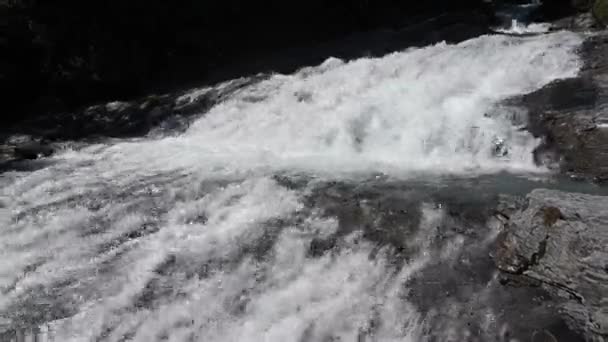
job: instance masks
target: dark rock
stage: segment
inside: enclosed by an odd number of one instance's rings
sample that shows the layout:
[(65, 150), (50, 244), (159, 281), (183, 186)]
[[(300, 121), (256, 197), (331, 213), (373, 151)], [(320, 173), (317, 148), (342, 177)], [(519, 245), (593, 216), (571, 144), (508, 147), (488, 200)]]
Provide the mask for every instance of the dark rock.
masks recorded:
[(608, 25), (608, 0), (595, 0), (592, 8), (592, 12), (594, 17), (597, 21), (600, 24), (604, 26)]
[(562, 157), (560, 162), (562, 171), (575, 177), (589, 179), (601, 182), (608, 180), (608, 58), (608, 32), (601, 32), (589, 38), (583, 45), (581, 52), (584, 64), (578, 77), (554, 82), (539, 90), (521, 98), (521, 104), (529, 110), (529, 123), (528, 127), (533, 134), (544, 138), (544, 143), (536, 151), (538, 161), (545, 159), (555, 159), (555, 154)]
[(588, 0), (544, 0), (537, 13), (537, 20), (544, 21), (551, 21), (574, 15), (580, 11), (584, 11), (586, 6), (587, 6), (584, 2)]
[(608, 197), (569, 193), (552, 190), (539, 189), (532, 191), (516, 213), (511, 216), (497, 243), (496, 262), (499, 269), (509, 275), (509, 279), (528, 286), (537, 285), (547, 290), (557, 301), (563, 316), (570, 326), (586, 336), (589, 341), (606, 341), (608, 337), (608, 259)]
[(586, 11), (590, 10), (593, 5), (594, 1), (595, 0), (572, 0), (571, 3), (574, 8), (579, 11)]
[(32, 142), (27, 144), (21, 145), (14, 148), (14, 152), (15, 156), (19, 159), (36, 159), (42, 157), (50, 156), (53, 152), (53, 148), (47, 145), (40, 143), (36, 142)]
[(590, 11), (588, 11), (552, 22), (551, 30), (555, 31), (564, 30), (568, 30), (581, 32), (588, 31), (597, 28), (597, 23), (595, 19)]
[[(133, 137), (147, 134), (152, 131), (156, 134), (168, 134), (176, 132), (182, 132), (188, 127), (190, 120), (208, 110), (214, 104), (228, 97), (243, 87), (263, 79), (261, 76), (236, 80), (217, 88), (193, 89), (160, 95), (151, 95), (129, 101), (117, 101), (91, 106), (78, 111), (57, 113), (32, 118), (8, 129), (3, 140), (0, 134), (0, 144), (5, 139), (5, 144), (10, 146), (25, 145), (30, 142), (50, 141), (54, 142), (85, 139), (92, 140), (108, 137)], [(24, 155), (33, 156), (24, 149)]]
[[(425, 26), (428, 20), (460, 12), (455, 22), (436, 21), (431, 24), (451, 39), (466, 39), (481, 24), (487, 27), (492, 17), (484, 0), (397, 1), (391, 0), (365, 1), (337, 1), (314, 0), (295, 5), (287, 2), (274, 0), (261, 4), (249, 1), (203, 1), (193, 0), (169, 2), (159, 0), (91, 1), (62, 0), (56, 1), (13, 0), (0, 2), (0, 26), (4, 32), (0, 36), (0, 90), (7, 95), (1, 123), (22, 121), (24, 114), (39, 116), (65, 111), (74, 111), (79, 107), (115, 99), (129, 99), (151, 93), (164, 92), (196, 82), (212, 83), (241, 76), (243, 67), (250, 74), (277, 68), (274, 63), (303, 65), (312, 58), (306, 54), (292, 54), (289, 58), (265, 59), (259, 56), (306, 45), (307, 52), (318, 50), (321, 43), (344, 38), (356, 33), (373, 31), (381, 28), (390, 30), (417, 25)], [(434, 30), (413, 37), (435, 40)], [(368, 47), (358, 46), (357, 54), (364, 54)], [(296, 64), (288, 59), (301, 60)]]
[(3, 143), (0, 143), (0, 164), (3, 164), (9, 161), (28, 160), (36, 159), (49, 156), (54, 152), (54, 148), (47, 143), (38, 138), (28, 135), (14, 135), (5, 138)]
[(608, 24), (608, 1), (604, 0), (569, 0), (560, 0), (556, 1), (544, 1), (537, 14), (538, 16), (537, 20), (544, 21), (551, 21), (553, 25), (552, 29), (557, 30), (565, 29), (580, 30), (588, 30), (603, 27)]
[(12, 160), (14, 155), (14, 147), (8, 145), (2, 144), (0, 146), (0, 163), (4, 161)]
[(598, 25), (605, 26), (608, 22), (608, 1), (604, 0), (544, 0), (537, 5), (529, 16), (533, 21), (546, 22), (551, 22), (555, 23), (554, 29), (566, 29), (564, 28), (582, 29), (594, 27)]
[(534, 333), (532, 336), (532, 342), (558, 342), (557, 338), (552, 334), (549, 332), (545, 330), (541, 331), (539, 331)]
[(595, 0), (544, 0), (537, 12), (538, 20), (547, 21), (552, 21), (573, 16), (579, 13), (588, 12)]

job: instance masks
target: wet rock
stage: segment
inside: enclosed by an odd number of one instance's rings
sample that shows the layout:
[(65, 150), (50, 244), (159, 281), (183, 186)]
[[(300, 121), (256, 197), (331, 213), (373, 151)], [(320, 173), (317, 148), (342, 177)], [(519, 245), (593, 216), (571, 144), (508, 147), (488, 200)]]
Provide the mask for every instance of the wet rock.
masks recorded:
[(5, 138), (3, 143), (0, 143), (0, 163), (2, 163), (13, 160), (31, 160), (49, 156), (54, 152), (54, 148), (49, 144), (42, 140), (29, 135), (13, 135)]
[(499, 137), (495, 137), (493, 141), (492, 154), (496, 157), (506, 157), (509, 153), (509, 148), (507, 143), (504, 138)]
[(42, 157), (50, 156), (53, 152), (53, 148), (49, 146), (42, 143), (36, 142), (33, 142), (26, 144), (15, 147), (14, 152), (15, 156), (19, 159), (36, 159)]
[(585, 335), (589, 341), (608, 341), (608, 260), (608, 196), (596, 196), (542, 189), (538, 189), (531, 192), (520, 206), (519, 211), (512, 214), (504, 230), (498, 240), (495, 260), (499, 269), (509, 275), (509, 279), (517, 281), (518, 285), (533, 286), (540, 286), (549, 292), (557, 302), (562, 315), (572, 328)]
[(571, 0), (572, 7), (573, 7), (577, 10), (582, 11), (586, 11), (590, 10), (593, 5), (594, 1), (595, 0)]
[(608, 1), (606, 0), (595, 0), (595, 1), (592, 8), (592, 12), (594, 17), (597, 21), (600, 24), (604, 26), (608, 25)]
[(541, 331), (539, 331), (534, 333), (532, 337), (532, 342), (558, 342), (557, 338), (552, 334), (549, 332), (545, 330)]
[[(464, 34), (468, 38), (469, 27), (477, 27), (479, 16), (486, 24), (491, 18), (486, 0), (447, 0), (403, 2), (390, 0), (364, 1), (336, 1), (310, 0), (295, 9), (291, 3), (273, 0), (263, 5), (248, 1), (200, 1), (188, 0), (177, 3), (155, 0), (102, 1), (92, 0), (85, 3), (72, 0), (50, 2), (30, 0), (0, 1), (0, 51), (3, 57), (0, 63), (0, 90), (6, 95), (2, 124), (23, 120), (24, 115), (38, 116), (56, 112), (45, 105), (50, 101), (58, 104), (57, 109), (72, 111), (79, 107), (118, 98), (131, 98), (154, 92), (162, 92), (195, 82), (213, 83), (251, 73), (238, 70), (242, 67), (259, 72), (279, 69), (274, 61), (261, 63), (259, 56), (292, 47), (344, 38), (355, 32), (364, 32), (376, 29), (402, 27), (412, 24), (423, 24), (428, 20), (447, 13), (464, 12), (455, 23), (459, 27), (438, 26), (451, 36)], [(306, 52), (280, 59), (280, 63), (287, 63), (289, 59), (308, 60), (295, 66), (310, 64), (308, 55), (315, 54), (319, 46), (314, 46)], [(228, 69), (220, 72), (231, 75), (217, 76), (222, 67)]]
[(564, 30), (581, 31), (586, 31), (597, 27), (597, 23), (595, 19), (590, 11), (583, 13), (561, 19), (560, 19), (552, 23), (551, 30), (554, 31)]
[[(191, 120), (204, 113), (213, 105), (227, 98), (244, 87), (263, 80), (267, 76), (260, 75), (253, 77), (243, 78), (228, 82), (215, 88), (194, 89), (182, 90), (160, 95), (150, 95), (128, 101), (116, 101), (89, 106), (80, 110), (36, 117), (9, 128), (7, 132), (2, 132), (8, 128), (0, 127), (0, 144), (8, 138), (2, 138), (2, 133), (14, 140), (18, 137), (27, 137), (27, 141), (32, 140), (39, 141), (44, 140), (53, 142), (79, 140), (93, 140), (110, 137), (115, 138), (141, 136), (149, 133), (159, 135), (183, 132), (188, 126)], [(25, 142), (4, 142), (8, 145), (19, 145)]]
[(586, 0), (544, 0), (539, 8), (536, 14), (538, 16), (538, 20), (545, 21), (550, 21), (574, 15), (579, 11), (584, 10)]
[(544, 142), (537, 151), (537, 160), (542, 160), (546, 157), (545, 152), (556, 153), (561, 156), (560, 164), (562, 171), (575, 177), (593, 180), (600, 182), (608, 180), (608, 60), (604, 57), (608, 55), (608, 32), (601, 32), (589, 38), (583, 45), (581, 51), (584, 64), (578, 77), (555, 82), (521, 98), (521, 104), (529, 110), (529, 122), (528, 129), (535, 135), (544, 138)]

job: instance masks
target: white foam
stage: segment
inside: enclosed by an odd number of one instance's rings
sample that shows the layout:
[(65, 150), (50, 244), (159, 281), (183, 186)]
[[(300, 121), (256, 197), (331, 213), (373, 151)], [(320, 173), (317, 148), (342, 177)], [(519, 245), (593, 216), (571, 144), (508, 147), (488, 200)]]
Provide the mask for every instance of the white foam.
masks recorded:
[[(388, 172), (405, 177), (415, 173), (483, 173), (506, 169), (516, 171), (536, 170), (530, 154), (537, 141), (515, 127), (496, 105), (505, 98), (533, 90), (557, 78), (575, 76), (580, 64), (574, 51), (582, 39), (576, 35), (564, 32), (535, 37), (485, 36), (456, 45), (443, 44), (392, 54), (382, 58), (344, 62), (333, 58), (318, 67), (304, 69), (293, 75), (277, 75), (251, 86), (241, 87), (192, 125), (184, 135), (155, 139), (146, 138), (106, 143), (60, 153), (46, 169), (8, 174), (1, 177), (0, 239), (0, 316), (8, 316), (17, 305), (48, 305), (65, 309), (68, 317), (51, 323), (51, 330), (57, 341), (84, 341), (97, 340), (120, 341), (126, 335), (136, 341), (155, 341), (167, 337), (169, 341), (319, 341), (337, 338), (347, 341), (372, 330), (378, 341), (420, 341), (420, 316), (405, 299), (407, 279), (427, 263), (430, 257), (424, 253), (406, 265), (394, 266), (380, 251), (369, 257), (375, 247), (354, 235), (344, 240), (338, 250), (316, 258), (307, 254), (312, 239), (326, 237), (338, 229), (337, 220), (303, 210), (306, 190), (292, 190), (280, 185), (269, 176), (283, 171), (308, 173), (338, 178), (345, 172)], [(424, 205), (421, 234), (411, 242), (424, 248), (429, 242), (429, 229), (443, 216), (441, 211)], [(507, 157), (495, 156), (496, 138), (509, 148)], [(456, 239), (441, 257), (457, 255), (462, 244)]]
[(117, 101), (113, 102), (111, 102), (106, 104), (105, 108), (109, 111), (119, 111), (123, 110), (129, 106), (129, 103), (125, 102)]
[[(536, 171), (531, 152), (538, 143), (532, 136), (515, 128), (507, 118), (491, 115), (498, 102), (511, 96), (532, 91), (555, 79), (576, 76), (580, 63), (574, 49), (581, 43), (581, 38), (574, 33), (561, 32), (537, 37), (484, 36), (456, 45), (438, 44), (430, 47), (392, 54), (379, 59), (362, 59), (346, 63), (333, 59), (318, 68), (309, 68), (293, 75), (279, 75), (240, 90), (229, 99), (215, 106), (182, 136), (115, 144), (106, 149), (84, 150), (63, 155), (68, 161), (95, 160), (98, 172), (111, 177), (115, 172), (141, 172), (141, 164), (152, 170), (197, 169), (203, 172), (221, 169), (228, 171), (265, 169), (314, 171), (322, 173), (376, 171), (405, 175), (415, 172), (450, 173), (487, 173), (503, 169)], [(499, 159), (494, 153), (496, 139), (503, 140), (508, 148), (508, 155)]]
[[(77, 277), (80, 281), (69, 290), (77, 299), (63, 296), (62, 301), (79, 304), (79, 314), (49, 324), (56, 341), (88, 341), (104, 335), (107, 341), (120, 341), (126, 333), (135, 341), (156, 341), (167, 335), (169, 341), (284, 341), (288, 340), (317, 341), (332, 338), (347, 341), (357, 340), (358, 336), (372, 331), (379, 341), (417, 341), (420, 333), (420, 316), (404, 298), (407, 280), (430, 259), (425, 256), (396, 270), (379, 251), (375, 259), (369, 257), (374, 246), (355, 235), (346, 240), (339, 253), (329, 253), (321, 257), (309, 257), (308, 250), (312, 238), (333, 233), (337, 227), (337, 221), (310, 216), (304, 223), (281, 229), (266, 259), (257, 260), (249, 256), (238, 262), (237, 252), (260, 245), (260, 239), (273, 232), (268, 220), (290, 217), (300, 209), (299, 194), (279, 186), (267, 178), (249, 180), (218, 189), (198, 201), (186, 195), (166, 217), (165, 223), (158, 232), (134, 243), (107, 274), (95, 274), (108, 258), (87, 254), (100, 240), (74, 237), (62, 240), (67, 251), (55, 253), (68, 256), (71, 251), (84, 250), (79, 257), (62, 258), (61, 265), (73, 272), (63, 278)], [(152, 305), (133, 310), (134, 301), (143, 293), (151, 280), (159, 275), (155, 270), (165, 263), (169, 254), (176, 259), (181, 268), (163, 279), (159, 286), (169, 291)], [(59, 265), (51, 258), (45, 265), (18, 281), (18, 288), (52, 287), (57, 277), (41, 270), (50, 267), (60, 273)], [(187, 274), (214, 263), (228, 262), (220, 269), (211, 269), (206, 277)], [(121, 231), (139, 219), (122, 217), (116, 225)], [(206, 222), (192, 223), (192, 216), (207, 215)], [(432, 214), (425, 222), (436, 220), (436, 214)]]
[(499, 28), (495, 31), (508, 34), (522, 35), (529, 34), (541, 34), (549, 32), (552, 26), (551, 24), (547, 23), (535, 23), (525, 24), (521, 23), (514, 19), (511, 23), (511, 26), (508, 28)]

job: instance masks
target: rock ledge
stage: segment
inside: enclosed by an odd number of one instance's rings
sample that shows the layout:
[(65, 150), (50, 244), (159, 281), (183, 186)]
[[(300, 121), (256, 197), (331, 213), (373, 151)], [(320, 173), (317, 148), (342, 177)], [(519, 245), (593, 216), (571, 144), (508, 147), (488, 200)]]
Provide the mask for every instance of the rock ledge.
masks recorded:
[(608, 196), (596, 196), (542, 189), (538, 189), (531, 192), (518, 210), (510, 216), (505, 228), (497, 242), (496, 261), (498, 268), (505, 273), (508, 282), (543, 287), (556, 299), (561, 313), (570, 326), (586, 336), (590, 342), (608, 341)]

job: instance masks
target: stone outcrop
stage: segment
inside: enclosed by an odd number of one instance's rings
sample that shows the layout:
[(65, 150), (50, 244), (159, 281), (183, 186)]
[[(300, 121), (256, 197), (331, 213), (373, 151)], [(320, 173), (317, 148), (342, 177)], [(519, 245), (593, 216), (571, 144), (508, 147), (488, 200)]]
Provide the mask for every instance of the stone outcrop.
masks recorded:
[(557, 81), (520, 99), (521, 103), (529, 111), (529, 129), (532, 133), (545, 139), (544, 144), (536, 151), (540, 160), (543, 154), (557, 155), (563, 172), (577, 178), (589, 179), (600, 183), (608, 180), (608, 58), (608, 32), (601, 31), (588, 38), (583, 45), (580, 51), (584, 64), (580, 73), (576, 78)]
[(157, 95), (151, 95), (128, 101), (116, 101), (90, 106), (74, 112), (63, 112), (33, 117), (25, 121), (13, 131), (6, 129), (4, 133), (0, 128), (0, 172), (11, 169), (19, 169), (23, 166), (21, 162), (51, 155), (56, 150), (61, 150), (68, 140), (68, 145), (74, 148), (77, 141), (85, 141), (92, 142), (107, 138), (126, 138), (149, 134), (157, 136), (182, 133), (197, 115), (203, 113), (216, 103), (227, 98), (245, 86), (258, 81), (265, 77), (261, 76), (242, 78), (223, 83), (221, 87), (191, 89), (187, 91), (180, 91)]
[(523, 202), (518, 204), (518, 210), (510, 214), (504, 230), (498, 238), (495, 260), (499, 269), (506, 274), (506, 281), (513, 284), (533, 286), (540, 286), (552, 294), (562, 315), (572, 328), (585, 335), (589, 341), (598, 342), (608, 341), (608, 197), (562, 192), (554, 190), (537, 189), (531, 192)]

